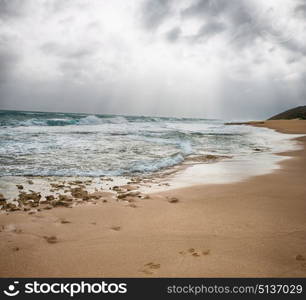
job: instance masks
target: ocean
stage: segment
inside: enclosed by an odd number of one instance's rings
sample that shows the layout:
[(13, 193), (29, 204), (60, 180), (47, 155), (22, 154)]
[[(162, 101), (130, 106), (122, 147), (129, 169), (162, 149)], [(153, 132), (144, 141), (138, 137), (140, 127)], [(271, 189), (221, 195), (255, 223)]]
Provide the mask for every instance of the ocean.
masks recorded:
[(17, 111), (9, 111), (1, 110), (0, 115), (0, 176), (131, 176), (140, 176), (144, 174), (152, 174), (163, 169), (181, 164), (189, 158), (210, 154), (227, 156), (234, 160), (248, 160), (256, 161), (265, 154), (271, 155), (277, 152), (292, 150), (297, 146), (291, 136), (282, 134), (269, 129), (240, 125), (224, 125), (228, 120), (214, 120), (195, 118), (178, 118), (90, 114)]

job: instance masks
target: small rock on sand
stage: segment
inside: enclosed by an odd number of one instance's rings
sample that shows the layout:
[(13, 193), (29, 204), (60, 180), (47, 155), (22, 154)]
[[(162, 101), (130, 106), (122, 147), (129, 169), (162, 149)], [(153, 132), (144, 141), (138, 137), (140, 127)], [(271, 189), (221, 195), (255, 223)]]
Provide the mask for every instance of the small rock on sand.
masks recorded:
[(6, 201), (6, 199), (3, 194), (0, 193), (0, 202), (2, 202)]
[(47, 201), (51, 201), (55, 199), (54, 195), (49, 195), (45, 196), (45, 197)]

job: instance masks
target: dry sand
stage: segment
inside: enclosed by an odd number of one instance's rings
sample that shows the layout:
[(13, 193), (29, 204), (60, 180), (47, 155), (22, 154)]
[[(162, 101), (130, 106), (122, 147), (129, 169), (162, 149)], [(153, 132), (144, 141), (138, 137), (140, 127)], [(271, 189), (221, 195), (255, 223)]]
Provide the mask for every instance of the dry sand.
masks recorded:
[[(281, 162), (282, 168), (271, 174), (253, 177), (245, 181), (232, 184), (202, 185), (151, 195), (149, 199), (138, 199), (130, 204), (111, 201), (71, 208), (58, 208), (29, 215), (26, 211), (0, 214), (0, 277), (53, 277), (57, 276), (74, 277), (234, 277), (306, 277), (306, 147), (302, 150), (282, 154), (293, 158)], [(264, 126), (288, 133), (306, 133), (306, 121), (269, 121), (252, 125)], [(305, 147), (306, 138), (298, 138)]]

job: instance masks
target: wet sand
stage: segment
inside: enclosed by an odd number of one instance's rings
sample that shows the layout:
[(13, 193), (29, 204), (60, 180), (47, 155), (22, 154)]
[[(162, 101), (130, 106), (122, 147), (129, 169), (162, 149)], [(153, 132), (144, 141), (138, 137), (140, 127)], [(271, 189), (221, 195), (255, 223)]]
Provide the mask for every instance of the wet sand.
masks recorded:
[[(115, 201), (106, 195), (103, 201), (98, 199), (93, 202), (71, 208), (60, 207), (31, 214), (19, 211), (0, 214), (0, 277), (55, 277), (59, 276), (70, 277), (227, 277), (306, 277), (306, 152), (305, 147), (306, 137), (298, 138), (304, 146), (303, 150), (279, 154), (293, 158), (281, 162), (282, 168), (267, 175), (257, 176), (238, 183), (224, 184), (202, 185), (156, 193), (142, 198), (132, 197), (127, 201)], [(306, 133), (306, 121), (271, 121), (256, 123), (251, 125), (268, 127), (287, 133)]]

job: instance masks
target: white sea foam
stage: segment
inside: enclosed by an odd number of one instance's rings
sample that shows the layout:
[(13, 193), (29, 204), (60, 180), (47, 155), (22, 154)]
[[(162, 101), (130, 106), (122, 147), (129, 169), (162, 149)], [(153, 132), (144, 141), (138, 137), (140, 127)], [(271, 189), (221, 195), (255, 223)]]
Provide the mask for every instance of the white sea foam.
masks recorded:
[(298, 146), (291, 138), (296, 136), (282, 134), (269, 129), (246, 126), (226, 126), (222, 121), (212, 120), (168, 118), (108, 116), (76, 114), (50, 113), (34, 113), (30, 114), (19, 112), (9, 114), (0, 114), (0, 176), (21, 175), (92, 176), (130, 174), (128, 175), (148, 173), (181, 163), (190, 155), (201, 155), (205, 154), (228, 155), (233, 157), (232, 161), (251, 161), (259, 159), (264, 162), (266, 156), (270, 162), (274, 161), (274, 152), (293, 150)]

